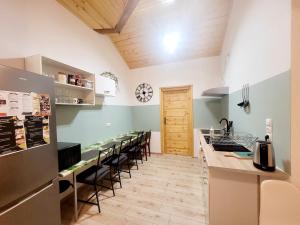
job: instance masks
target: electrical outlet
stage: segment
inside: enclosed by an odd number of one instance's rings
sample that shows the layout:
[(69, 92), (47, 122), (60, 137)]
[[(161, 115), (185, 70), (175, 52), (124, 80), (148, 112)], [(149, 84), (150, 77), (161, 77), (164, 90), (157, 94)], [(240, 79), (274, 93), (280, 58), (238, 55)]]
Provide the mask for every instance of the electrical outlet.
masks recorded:
[(266, 120), (266, 134), (269, 135), (270, 141), (272, 141), (273, 127), (272, 119), (268, 118)]
[(110, 127), (111, 125), (111, 123), (106, 123), (105, 125), (106, 127)]

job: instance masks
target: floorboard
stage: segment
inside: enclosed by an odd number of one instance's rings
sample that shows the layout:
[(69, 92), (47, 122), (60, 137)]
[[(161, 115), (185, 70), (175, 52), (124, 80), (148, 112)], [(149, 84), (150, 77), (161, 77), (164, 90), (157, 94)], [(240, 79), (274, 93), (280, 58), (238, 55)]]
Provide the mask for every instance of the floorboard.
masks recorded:
[[(200, 174), (201, 164), (199, 159), (188, 157), (172, 155), (160, 155), (156, 154), (149, 157), (147, 161), (139, 165), (139, 170), (134, 169), (132, 172), (132, 179), (128, 179), (128, 174), (123, 174), (123, 189), (116, 189), (116, 196), (112, 198), (112, 194), (111, 190), (103, 191), (100, 197), (101, 201), (101, 214), (98, 213), (97, 206), (93, 206), (84, 204), (80, 204), (80, 213), (78, 221), (74, 223), (72, 198), (65, 200), (62, 204), (62, 224), (65, 225), (206, 225), (205, 217), (206, 209), (206, 195), (204, 191), (204, 185)], [(85, 187), (79, 191), (81, 196), (89, 192), (89, 188)], [(114, 187), (120, 187), (117, 182)]]

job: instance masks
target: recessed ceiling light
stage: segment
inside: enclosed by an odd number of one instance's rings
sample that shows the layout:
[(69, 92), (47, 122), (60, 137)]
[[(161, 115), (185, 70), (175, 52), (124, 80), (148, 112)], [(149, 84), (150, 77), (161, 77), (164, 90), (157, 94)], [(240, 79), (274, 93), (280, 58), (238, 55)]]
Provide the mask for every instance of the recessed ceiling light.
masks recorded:
[(174, 2), (174, 0), (163, 0), (163, 3), (166, 4), (170, 4)]
[(174, 52), (178, 46), (180, 40), (180, 36), (178, 32), (171, 32), (173, 33), (168, 33), (164, 35), (163, 40), (164, 47), (166, 51), (170, 53), (174, 53)]

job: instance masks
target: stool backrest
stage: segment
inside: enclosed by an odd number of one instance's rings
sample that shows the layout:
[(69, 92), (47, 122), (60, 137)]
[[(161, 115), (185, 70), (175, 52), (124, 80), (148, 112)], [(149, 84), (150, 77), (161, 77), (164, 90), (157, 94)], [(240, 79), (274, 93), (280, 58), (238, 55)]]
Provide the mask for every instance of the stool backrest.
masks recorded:
[[(115, 144), (112, 145), (103, 150), (99, 150), (99, 152), (97, 162), (97, 168), (99, 168), (101, 163), (101, 161), (105, 161), (109, 159), (108, 158), (112, 157), (115, 153)], [(105, 158), (101, 160), (101, 154), (105, 154)]]
[(144, 132), (141, 132), (140, 135), (138, 146), (139, 144), (140, 148), (145, 141), (145, 138), (146, 136)]
[(300, 190), (290, 183), (285, 181), (273, 180), (268, 180), (263, 182), (262, 183), (261, 188), (260, 221), (259, 225), (296, 225), (300, 224)]
[(131, 149), (132, 141), (132, 137), (130, 137), (132, 136), (128, 137), (125, 139), (123, 139), (123, 145), (121, 151), (122, 152), (126, 152), (130, 147)]
[(122, 150), (126, 144), (126, 140), (122, 140), (118, 149), (115, 150), (115, 158), (117, 158), (117, 164), (119, 165), (120, 158), (122, 151)]
[(152, 130), (146, 132), (146, 142), (147, 144), (150, 143), (151, 137), (151, 131)]
[[(95, 174), (94, 181), (95, 185), (97, 183), (98, 173), (98, 169), (102, 168), (101, 167), (101, 161), (103, 161), (108, 160), (106, 159), (112, 155), (111, 153), (114, 152), (115, 146), (115, 144), (111, 145), (113, 146), (107, 147), (107, 148), (103, 150), (99, 150), (98, 158), (97, 159), (97, 165), (95, 169), (96, 169)], [(101, 159), (101, 155), (103, 154), (106, 153), (105, 158), (103, 159)]]

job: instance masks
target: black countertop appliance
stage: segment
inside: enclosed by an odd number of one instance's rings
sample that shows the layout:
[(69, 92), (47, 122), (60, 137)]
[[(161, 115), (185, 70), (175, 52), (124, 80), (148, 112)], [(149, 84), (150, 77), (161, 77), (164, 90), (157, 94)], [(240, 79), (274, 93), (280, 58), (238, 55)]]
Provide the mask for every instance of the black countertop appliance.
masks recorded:
[(61, 171), (71, 167), (72, 166), (81, 161), (81, 144), (77, 143), (58, 142), (57, 144), (58, 156), (58, 163), (59, 171)]

